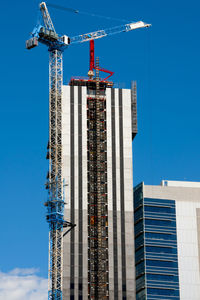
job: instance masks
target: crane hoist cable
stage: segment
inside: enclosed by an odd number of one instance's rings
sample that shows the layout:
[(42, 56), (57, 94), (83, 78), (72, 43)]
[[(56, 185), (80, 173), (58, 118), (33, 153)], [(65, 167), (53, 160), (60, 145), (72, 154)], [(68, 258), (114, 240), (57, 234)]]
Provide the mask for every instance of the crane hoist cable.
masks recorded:
[(75, 13), (79, 13), (79, 10), (73, 9), (74, 8), (64, 7), (56, 4), (50, 3), (46, 3), (48, 7), (50, 7), (61, 10)]
[(109, 20), (124, 22), (130, 22), (130, 20), (119, 18), (117, 18), (106, 16), (101, 15), (92, 13), (90, 12), (83, 11), (76, 9), (71, 8), (62, 6), (55, 4), (51, 3), (47, 3), (47, 6), (50, 7), (61, 10), (71, 12), (73, 12), (77, 14), (87, 15), (88, 16), (101, 18)]

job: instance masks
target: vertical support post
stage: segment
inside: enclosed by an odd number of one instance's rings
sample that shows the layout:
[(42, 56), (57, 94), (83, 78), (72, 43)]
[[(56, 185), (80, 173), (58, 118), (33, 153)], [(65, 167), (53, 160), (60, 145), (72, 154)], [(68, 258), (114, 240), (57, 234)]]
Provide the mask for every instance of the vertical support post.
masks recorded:
[(62, 80), (63, 76), (62, 61), (62, 53), (60, 50), (50, 49), (49, 82), (50, 87), (49, 92), (49, 195), (47, 203), (47, 220), (49, 224), (49, 282), (49, 300), (62, 300), (62, 269), (63, 261), (62, 257), (63, 237), (64, 209), (63, 184), (62, 165)]
[(89, 52), (90, 60), (90, 64), (88, 74), (89, 78), (92, 79), (94, 75), (94, 71), (93, 71), (95, 67), (94, 58), (94, 40), (90, 40), (90, 54)]
[(131, 109), (132, 125), (132, 140), (134, 139), (138, 131), (137, 124), (137, 86), (136, 81), (132, 81), (131, 84)]
[(93, 71), (95, 65), (94, 60), (94, 40), (90, 40), (90, 71)]

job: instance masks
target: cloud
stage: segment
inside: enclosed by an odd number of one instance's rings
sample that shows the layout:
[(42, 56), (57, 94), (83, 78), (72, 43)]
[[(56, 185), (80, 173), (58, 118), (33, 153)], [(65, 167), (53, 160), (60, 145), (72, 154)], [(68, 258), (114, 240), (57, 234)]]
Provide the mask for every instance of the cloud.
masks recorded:
[(37, 276), (36, 273), (39, 270), (34, 268), (28, 269), (22, 269), (16, 268), (9, 272), (5, 273), (0, 271), (0, 299), (5, 300), (46, 300), (48, 294), (47, 289), (48, 291), (48, 280), (44, 278)]
[(32, 268), (16, 268), (14, 269), (7, 274), (16, 275), (32, 275), (40, 271), (38, 270), (40, 269)]

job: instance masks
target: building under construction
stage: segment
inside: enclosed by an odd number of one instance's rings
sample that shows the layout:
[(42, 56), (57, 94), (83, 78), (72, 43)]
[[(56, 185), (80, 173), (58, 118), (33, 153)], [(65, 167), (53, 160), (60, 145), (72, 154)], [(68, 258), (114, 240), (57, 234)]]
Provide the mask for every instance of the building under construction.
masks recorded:
[(97, 67), (95, 80), (72, 79), (68, 85), (63, 87), (62, 127), (63, 131), (63, 174), (66, 185), (65, 219), (76, 225), (64, 238), (63, 264), (63, 299), (135, 299), (134, 234), (133, 209), (133, 189), (132, 142), (137, 132), (136, 99), (136, 84), (132, 83), (132, 89), (125, 89), (113, 88), (113, 83), (100, 80)]
[[(26, 48), (30, 50), (40, 43), (48, 47), (49, 57), (49, 137), (47, 158), (49, 159), (49, 168), (46, 186), (48, 190), (48, 197), (45, 203), (47, 210), (46, 218), (49, 225), (49, 277), (48, 300), (85, 299), (135, 299), (134, 248), (132, 148), (132, 142), (137, 132), (136, 99), (136, 86), (134, 82), (131, 89), (115, 89), (112, 82), (107, 79), (114, 73), (100, 68), (98, 60), (94, 63), (94, 40), (119, 33), (152, 26), (141, 21), (133, 22), (115, 27), (96, 31), (72, 37), (65, 35), (60, 35), (56, 32), (45, 2), (41, 2), (39, 7), (42, 18), (42, 23), (39, 21), (32, 31), (31, 36), (26, 42)], [(87, 79), (72, 78), (68, 86), (63, 86), (63, 53), (70, 44), (90, 42), (90, 67)], [(106, 78), (100, 79), (99, 70), (109, 74)], [(47, 4), (52, 7), (67, 10), (57, 5)], [(67, 9), (76, 13), (77, 10)]]

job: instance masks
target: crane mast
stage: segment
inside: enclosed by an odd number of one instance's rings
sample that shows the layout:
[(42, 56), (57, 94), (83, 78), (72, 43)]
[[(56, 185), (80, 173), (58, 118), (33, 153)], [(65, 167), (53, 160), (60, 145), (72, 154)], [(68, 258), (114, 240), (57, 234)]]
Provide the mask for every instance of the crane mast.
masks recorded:
[(43, 18), (44, 26), (37, 26), (32, 33), (32, 38), (26, 42), (27, 50), (37, 46), (38, 41), (44, 44), (48, 47), (49, 55), (49, 138), (48, 149), (49, 167), (47, 187), (48, 189), (48, 199), (45, 204), (47, 207), (47, 213), (46, 217), (49, 224), (49, 264), (48, 297), (49, 300), (62, 300), (62, 273), (63, 259), (62, 255), (63, 251), (63, 226), (67, 225), (64, 219), (64, 184), (62, 172), (62, 97), (63, 63), (63, 52), (66, 46), (62, 39), (64, 37), (58, 38), (56, 32), (45, 2), (40, 3), (40, 8)]
[(49, 231), (49, 299), (62, 300), (62, 253), (64, 214), (64, 198), (62, 168), (62, 77), (63, 70), (62, 65), (62, 51), (55, 49), (49, 52), (49, 82), (50, 86), (49, 95), (49, 197), (47, 203), (48, 210), (47, 217), (49, 224), (50, 233)]
[[(62, 173), (62, 90), (63, 68), (63, 61), (62, 56), (63, 54), (59, 47), (50, 47), (49, 48), (49, 195), (47, 203), (47, 220), (49, 224), (49, 281), (48, 288), (49, 294), (48, 298), (54, 300), (62, 300), (62, 258), (64, 214), (64, 194), (63, 187), (64, 185)], [(55, 30), (47, 9), (46, 4), (42, 4), (40, 5), (46, 27), (46, 28), (55, 32)]]
[[(100, 98), (98, 93), (99, 89), (99, 70), (110, 74), (105, 80), (110, 77), (113, 73), (94, 65), (94, 39), (101, 38), (116, 33), (125, 32), (139, 28), (149, 27), (150, 25), (141, 21), (134, 23), (126, 24), (121, 26), (80, 35), (69, 39), (67, 35), (59, 36), (56, 32), (45, 2), (41, 2), (39, 6), (43, 17), (43, 25), (37, 25), (34, 29), (29, 40), (26, 41), (26, 48), (31, 49), (37, 46), (39, 42), (47, 46), (49, 53), (49, 135), (48, 152), (49, 164), (48, 181), (46, 185), (48, 192), (48, 198), (45, 204), (47, 211), (46, 219), (49, 224), (49, 265), (48, 300), (62, 300), (63, 246), (63, 236), (68, 233), (70, 229), (63, 234), (63, 227), (68, 227), (72, 228), (76, 225), (64, 220), (64, 184), (62, 168), (62, 159), (63, 155), (62, 150), (62, 96), (63, 74), (63, 53), (70, 43), (80, 43), (90, 41), (90, 66), (89, 77), (93, 76), (93, 69), (96, 69), (97, 81), (97, 122), (99, 117), (99, 111), (101, 103)], [(98, 171), (98, 187), (99, 199), (101, 198), (100, 191), (100, 171)], [(98, 160), (100, 156), (100, 148), (101, 144), (99, 140), (97, 147)], [(97, 125), (97, 141), (100, 136), (100, 129)], [(100, 266), (103, 262), (100, 255), (98, 259), (98, 263)], [(100, 279), (102, 275), (100, 269), (98, 276)], [(100, 203), (98, 213), (101, 218), (100, 207)], [(102, 228), (98, 228), (99, 233)], [(104, 251), (102, 244), (100, 247)], [(101, 165), (97, 162), (97, 166)]]

